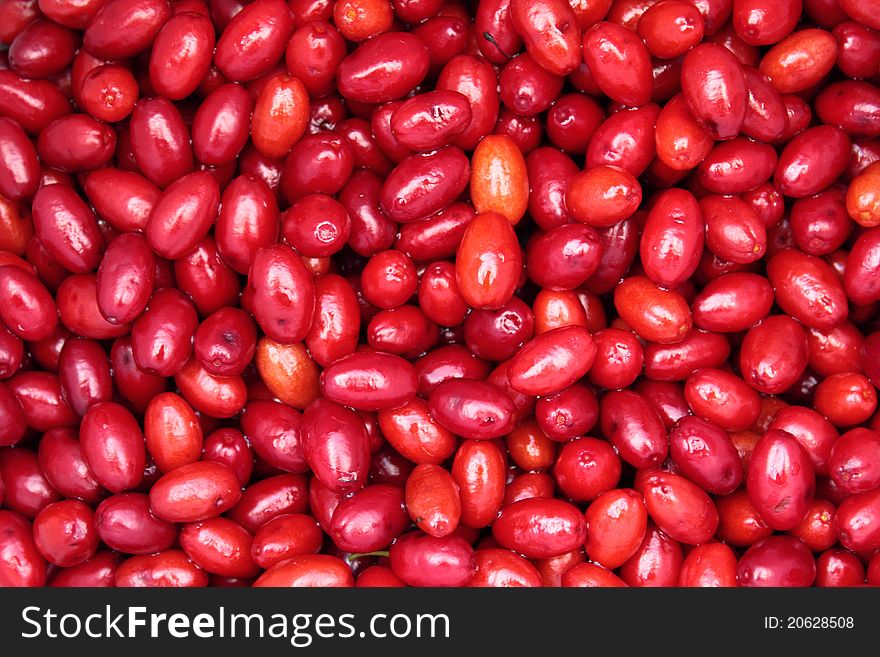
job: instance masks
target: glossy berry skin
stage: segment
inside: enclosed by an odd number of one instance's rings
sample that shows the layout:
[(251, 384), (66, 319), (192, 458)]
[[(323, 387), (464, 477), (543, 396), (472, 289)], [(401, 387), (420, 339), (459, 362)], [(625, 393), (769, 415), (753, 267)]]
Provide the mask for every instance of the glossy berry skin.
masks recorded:
[(588, 536), (585, 548), (591, 560), (610, 569), (617, 568), (628, 560), (636, 551), (644, 538), (648, 520), (648, 513), (641, 495), (634, 490), (626, 489), (618, 489), (605, 493), (589, 506), (586, 513)]
[(39, 166), (36, 149), (30, 141), (21, 126), (13, 120), (4, 117), (0, 122), (0, 132), (4, 137), (5, 164), (0, 172), (0, 192), (7, 198), (13, 201), (19, 201), (32, 197), (37, 190)]
[(0, 0), (0, 185), (0, 586), (245, 587), (835, 587), (880, 585), (880, 7), (869, 0)]
[(656, 409), (645, 397), (634, 391), (625, 390), (611, 392), (607, 394), (600, 408), (600, 426), (604, 435), (617, 449), (622, 459), (634, 467), (645, 469), (655, 467), (665, 459), (668, 453), (668, 441), (662, 420)]
[(329, 555), (309, 555), (296, 556), (278, 563), (263, 573), (254, 583), (254, 587), (350, 587), (354, 585), (354, 578), (348, 565), (339, 558)]
[(644, 276), (628, 277), (615, 291), (614, 304), (621, 316), (637, 334), (649, 341), (661, 343), (672, 343), (680, 341), (691, 329), (693, 321), (688, 305), (678, 292), (661, 288)]
[(83, 562), (94, 554), (98, 545), (98, 537), (94, 527), (92, 510), (83, 502), (75, 500), (65, 500), (46, 506), (34, 520), (34, 542), (37, 548), (49, 563), (63, 567), (73, 566)]
[(522, 38), (527, 51), (543, 68), (556, 75), (565, 75), (575, 69), (579, 62), (579, 31), (573, 11), (568, 3), (557, 0), (541, 0), (537, 2), (527, 2), (523, 0), (510, 0), (510, 16), (514, 27)]
[(639, 20), (638, 31), (653, 56), (665, 59), (673, 58), (683, 54), (702, 39), (705, 29), (705, 22), (702, 15), (695, 7), (683, 2), (676, 2), (654, 9), (649, 7)]
[(429, 62), (428, 49), (422, 40), (412, 34), (397, 32), (386, 32), (376, 38), (361, 45), (340, 64), (337, 74), (337, 86), (344, 96), (363, 102), (376, 103), (401, 98), (418, 85), (428, 72)]
[(380, 588), (400, 588), (408, 586), (401, 579), (394, 574), (390, 567), (386, 566), (374, 565), (363, 570), (358, 576), (355, 582), (355, 587)]
[(286, 513), (301, 513), (308, 508), (308, 480), (301, 474), (280, 474), (250, 484), (242, 493), (240, 501), (229, 511), (229, 517), (250, 532), (255, 533), (259, 527), (274, 517)]
[(865, 492), (877, 487), (880, 482), (876, 482), (877, 474), (873, 455), (880, 446), (880, 437), (877, 432), (869, 429), (857, 428), (843, 434), (834, 444), (831, 450), (828, 466), (830, 474), (836, 484), (841, 490), (851, 493)]
[(545, 288), (556, 290), (565, 290), (575, 288), (587, 280), (598, 268), (601, 255), (600, 239), (596, 231), (589, 227), (577, 224), (566, 224), (555, 228), (535, 238), (529, 246), (526, 263), (530, 278)]
[(409, 460), (418, 464), (423, 463), (440, 464), (455, 451), (455, 437), (451, 432), (433, 418), (429, 412), (428, 404), (418, 397), (410, 402), (396, 409), (379, 411), (378, 418), (380, 427), (387, 440), (395, 450)]
[(463, 131), (472, 118), (470, 105), (462, 94), (454, 91), (436, 91), (416, 97), (406, 102), (397, 108), (391, 118), (391, 130), (402, 145), (411, 150), (418, 151), (425, 151), (448, 145), (454, 136)]
[(471, 307), (490, 310), (499, 308), (510, 300), (518, 283), (522, 267), (522, 254), (512, 227), (506, 218), (496, 213), (485, 213), (477, 216), (468, 224), (456, 254), (456, 277), (459, 289), (464, 299)]
[(476, 528), (485, 527), (492, 523), (503, 504), (505, 488), (506, 460), (503, 452), (495, 442), (469, 440), (463, 442), (456, 451), (452, 466), (451, 473), (459, 489), (461, 504), (461, 523), (466, 526)]
[(746, 330), (768, 315), (775, 297), (772, 287), (766, 279), (758, 275), (745, 272), (734, 272), (720, 276), (709, 282), (697, 296), (693, 303), (693, 313), (695, 325), (705, 330), (723, 332), (732, 332)]
[(633, 214), (642, 201), (642, 188), (632, 173), (622, 167), (603, 164), (581, 171), (572, 177), (566, 190), (565, 202), (568, 212), (578, 221), (597, 228), (610, 227)]
[(682, 66), (682, 90), (689, 107), (697, 119), (714, 139), (730, 139), (736, 136), (743, 121), (747, 104), (747, 93), (744, 77), (739, 63), (729, 51), (715, 44), (703, 44), (688, 52)]
[(812, 555), (800, 540), (790, 536), (772, 536), (751, 547), (740, 559), (737, 572), (739, 581), (742, 586), (790, 586), (803, 587), (811, 585), (816, 575), (816, 565)]
[(285, 75), (278, 75), (271, 78), (262, 90), (254, 103), (250, 126), (255, 148), (264, 156), (272, 158), (282, 157), (288, 154), (293, 146), (301, 140), (305, 132), (308, 115), (308, 98), (306, 88), (298, 78)]
[(225, 28), (217, 44), (217, 49), (214, 59), (217, 66), (228, 79), (236, 81), (245, 81), (255, 78), (269, 69), (282, 53), (293, 28), (293, 22), (289, 13), (281, 3), (274, 0), (262, 0), (257, 5), (235, 16)]
[(199, 326), (194, 336), (193, 348), (195, 356), (204, 367), (213, 374), (224, 376), (234, 376), (242, 373), (254, 355), (256, 348), (256, 330), (253, 322), (247, 314), (238, 309), (227, 307), (219, 310), (209, 316)]
[(48, 338), (54, 332), (58, 322), (56, 305), (48, 291), (40, 280), (32, 272), (10, 265), (0, 266), (0, 300), (2, 300), (0, 318), (12, 333), (25, 340), (38, 341)]
[(601, 90), (613, 100), (625, 105), (637, 107), (644, 105), (651, 99), (652, 81), (650, 53), (641, 40), (632, 35), (632, 31), (613, 23), (604, 21), (598, 23), (585, 32), (583, 42), (583, 55), (586, 63)]
[(208, 585), (208, 575), (189, 560), (186, 554), (181, 550), (171, 549), (153, 555), (135, 556), (125, 562), (116, 570), (115, 583), (116, 587), (178, 587), (182, 588), (197, 587), (203, 587)]
[(475, 557), (477, 564), (475, 575), (467, 585), (469, 587), (534, 587), (541, 586), (541, 578), (536, 568), (526, 559), (506, 550), (491, 548), (476, 550)]
[(644, 484), (643, 494), (647, 511), (658, 527), (672, 539), (687, 544), (696, 545), (704, 542), (715, 533), (718, 525), (718, 514), (713, 502), (703, 490), (683, 477), (670, 473), (659, 472), (648, 476)]
[(69, 404), (78, 415), (83, 415), (91, 404), (109, 400), (112, 395), (112, 380), (106, 353), (96, 342), (73, 338), (66, 341), (59, 356), (59, 377), (63, 392)]
[(214, 30), (207, 16), (185, 13), (173, 17), (157, 35), (151, 54), (149, 71), (151, 84), (158, 93), (173, 100), (184, 98), (193, 92), (210, 67), (214, 42)]
[(50, 254), (67, 269), (76, 273), (85, 273), (94, 269), (100, 260), (99, 247), (100, 238), (95, 216), (73, 189), (67, 186), (55, 184), (43, 187), (35, 197), (33, 205), (34, 225), (37, 236)]
[(197, 325), (197, 314), (190, 299), (178, 290), (173, 288), (166, 288), (151, 297), (149, 309), (140, 316), (132, 328), (132, 348), (135, 361), (139, 368), (147, 373), (168, 376), (178, 373), (187, 362), (192, 350), (191, 341)]
[(387, 408), (398, 408), (415, 397), (417, 382), (415, 370), (403, 359), (388, 353), (376, 352), (359, 352), (336, 360), (321, 373), (321, 389), (327, 399), (350, 406), (358, 410), (377, 411)]
[(545, 434), (553, 440), (565, 441), (576, 436), (586, 434), (595, 424), (598, 419), (599, 406), (594, 393), (588, 388), (578, 383), (556, 394), (539, 399), (535, 406), (536, 420)]
[(83, 458), (81, 447), (73, 429), (57, 428), (44, 434), (38, 450), (39, 463), (46, 479), (56, 491), (65, 497), (81, 499), (88, 503), (94, 503), (100, 500), (103, 494), (103, 490)]
[(178, 533), (174, 525), (156, 517), (151, 510), (148, 496), (138, 493), (125, 493), (108, 497), (99, 504), (95, 511), (94, 524), (99, 537), (107, 546), (128, 554), (149, 554), (162, 551), (172, 546)]
[(303, 437), (303, 447), (307, 462), (320, 481), (334, 492), (343, 493), (355, 491), (364, 485), (369, 470), (369, 446), (366, 431), (360, 418), (352, 411), (334, 402), (318, 398), (305, 409), (300, 430)]
[(286, 559), (303, 554), (317, 553), (321, 546), (323, 535), (316, 521), (306, 514), (283, 514), (273, 518), (264, 524), (254, 535), (251, 551), (252, 558), (260, 567), (268, 569)]
[(440, 537), (450, 534), (457, 528), (461, 517), (461, 504), (458, 485), (449, 473), (441, 467), (431, 464), (419, 464), (407, 478), (405, 494), (407, 511), (412, 519), (420, 529), (431, 536)]
[(816, 390), (815, 407), (821, 412), (834, 424), (838, 426), (851, 426), (867, 420), (877, 407), (876, 390), (863, 375), (852, 372), (845, 372), (831, 375), (824, 380)]
[(782, 93), (794, 93), (804, 90), (817, 82), (830, 70), (833, 65), (837, 49), (833, 35), (823, 30), (813, 28), (795, 31), (768, 51), (761, 60), (759, 69), (770, 78), (771, 83)]
[(574, 565), (563, 574), (560, 581), (560, 585), (564, 587), (626, 587), (627, 585), (622, 579), (615, 575), (610, 571), (602, 567), (592, 563), (581, 562)]
[(3, 522), (4, 547), (0, 555), (0, 561), (3, 565), (2, 572), (2, 582), (4, 586), (44, 586), (46, 581), (46, 562), (36, 548), (28, 521), (16, 512), (4, 509), (0, 511), (0, 518)]
[(249, 282), (254, 288), (253, 307), (256, 321), (269, 337), (281, 343), (293, 343), (302, 341), (309, 329), (314, 310), (315, 296), (314, 283), (301, 259), (287, 246), (277, 244), (262, 248), (254, 256), (249, 273)]
[(817, 570), (816, 585), (822, 587), (862, 586), (865, 581), (865, 568), (857, 557), (848, 551), (839, 549), (831, 549), (821, 554), (817, 560)]
[(195, 522), (215, 517), (234, 506), (241, 496), (240, 488), (234, 473), (228, 466), (214, 462), (197, 462), (178, 467), (160, 478), (150, 491), (150, 505), (154, 514), (161, 519), (171, 522)]
[(333, 513), (330, 529), (330, 535), (335, 544), (342, 550), (352, 552), (370, 552), (384, 548), (409, 527), (409, 518), (404, 510), (404, 491), (398, 487), (385, 484), (376, 484), (365, 488), (342, 500)]
[(411, 532), (398, 539), (392, 546), (390, 552), (391, 568), (400, 579), (411, 586), (437, 586), (444, 587), (465, 585), (475, 573), (477, 567), (473, 549), (465, 540), (457, 536), (438, 538), (417, 532)]
[(714, 141), (712, 137), (695, 117), (688, 106), (688, 102), (682, 94), (677, 94), (669, 100), (656, 117), (655, 146), (657, 156), (662, 162), (675, 171), (686, 171), (697, 167), (711, 151)]
[(627, 586), (652, 587), (673, 586), (677, 584), (683, 559), (681, 545), (667, 536), (654, 525), (649, 523), (644, 539), (634, 554), (620, 569), (620, 577)]
[(142, 99), (137, 102), (131, 116), (131, 146), (133, 158), (144, 175), (154, 184), (162, 188), (166, 187), (178, 178), (192, 171), (193, 165), (193, 157), (189, 142), (189, 134), (180, 112), (166, 99), (159, 97), (151, 99)]
[[(690, 406), (695, 413), (715, 423), (726, 431), (739, 431), (747, 429), (759, 419), (761, 397), (740, 379), (721, 370), (710, 368), (704, 368), (693, 374), (685, 381), (684, 394)], [(719, 400), (719, 404), (712, 403)]]
[(504, 66), (499, 77), (500, 97), (505, 109), (524, 117), (535, 117), (552, 105), (554, 98), (562, 91), (563, 77), (549, 73), (528, 53), (523, 54), (511, 60)]
[(179, 258), (194, 248), (204, 236), (215, 219), (220, 200), (220, 190), (214, 178), (205, 172), (196, 172), (169, 185), (157, 202), (147, 226), (147, 239), (153, 251), (165, 258), (172, 259)]
[(149, 302), (154, 287), (156, 263), (154, 255), (145, 239), (138, 233), (124, 233), (118, 237), (107, 247), (98, 269), (97, 291), (97, 302), (102, 315), (110, 322), (116, 324), (125, 324), (135, 320), (145, 309)]
[(171, 16), (171, 10), (168, 5), (152, 0), (146, 0), (136, 3), (118, 1), (105, 4), (88, 24), (84, 36), (84, 46), (94, 55), (111, 59), (123, 59), (134, 55), (149, 46), (161, 27)]
[(78, 114), (71, 114), (53, 122), (40, 132), (37, 142), (37, 149), (43, 161), (48, 165), (65, 172), (77, 172), (99, 167), (110, 162), (116, 143), (115, 133), (107, 126), (86, 115)]
[(670, 454), (680, 471), (693, 481), (712, 494), (723, 495), (731, 493), (738, 488), (743, 479), (743, 471), (740, 459), (731, 440), (725, 432), (711, 422), (695, 417), (690, 416), (680, 419), (670, 432)]
[(836, 516), (836, 522), (838, 529), (838, 537), (842, 545), (847, 548), (855, 551), (872, 550), (880, 545), (880, 535), (876, 530), (876, 525), (874, 521), (880, 511), (880, 495), (876, 490), (853, 495), (844, 500), (838, 508)]
[(525, 345), (511, 361), (509, 372), (510, 384), (515, 390), (527, 394), (544, 396), (562, 391), (586, 374), (593, 363), (597, 349), (594, 341), (588, 330), (581, 327), (571, 326), (552, 330), (535, 337)]
[(360, 281), (363, 294), (368, 301), (380, 308), (387, 309), (399, 307), (409, 300), (416, 290), (418, 282), (414, 264), (406, 255), (396, 249), (390, 249), (374, 255), (361, 273)]
[(670, 381), (687, 379), (695, 368), (712, 367), (721, 366), (730, 354), (730, 344), (727, 338), (720, 334), (694, 330), (690, 332), (683, 340), (669, 345), (650, 343), (645, 350), (645, 372), (654, 380)]
[(252, 536), (240, 526), (225, 518), (214, 518), (206, 521), (185, 525), (180, 534), (180, 544), (187, 556), (199, 567), (211, 574), (231, 578), (248, 578), (254, 576), (259, 570), (251, 555)]
[(678, 287), (695, 272), (704, 241), (704, 229), (702, 215), (695, 198), (686, 190), (672, 189), (664, 192), (656, 200), (648, 216), (640, 243), (640, 253), (646, 275), (657, 284), (672, 288)]
[(441, 424), (457, 435), (474, 439), (488, 439), (500, 437), (513, 429), (515, 408), (509, 396), (489, 382), (463, 379), (452, 379), (440, 383), (431, 393), (428, 406), (431, 415)]
[(90, 407), (83, 418), (80, 427), (80, 442), (84, 459), (100, 484), (112, 492), (120, 492), (134, 488), (140, 483), (143, 477), (146, 458), (143, 435), (133, 415), (122, 406), (110, 401), (105, 401)]
[(195, 413), (191, 406), (183, 399), (174, 393), (163, 393), (153, 398), (147, 408), (144, 423), (146, 447), (160, 472), (168, 472), (180, 466), (197, 461), (201, 456), (203, 445), (202, 431)]
[[(108, 167), (88, 173), (85, 178), (84, 189), (89, 202), (95, 207), (98, 214), (116, 228), (122, 231), (144, 230), (146, 226), (153, 208), (160, 195), (160, 190), (151, 182), (141, 174)], [(109, 193), (110, 188), (115, 189), (115, 193)]]
[(842, 284), (825, 263), (814, 256), (804, 255), (793, 249), (786, 249), (774, 255), (768, 263), (768, 278), (775, 288), (777, 303), (793, 317), (813, 328), (827, 330), (833, 328), (847, 318), (846, 296)]
[(718, 535), (728, 544), (734, 546), (749, 546), (772, 534), (773, 530), (763, 521), (748, 498), (747, 490), (741, 488), (730, 495), (715, 498), (715, 502), (719, 513), (719, 524)]
[(816, 411), (802, 407), (788, 407), (777, 410), (767, 429), (779, 429), (794, 435), (809, 454), (815, 467), (817, 474), (824, 475), (829, 469), (830, 454), (840, 435), (830, 422)]
[(582, 544), (586, 535), (586, 524), (582, 515), (574, 506), (560, 500), (533, 498), (518, 501), (503, 508), (493, 525), (493, 536), (504, 546), (519, 552), (531, 558), (547, 558), (560, 555)]
[(560, 491), (574, 501), (590, 501), (611, 490), (618, 484), (622, 470), (621, 461), (609, 443), (590, 437), (581, 437), (566, 443), (560, 450), (553, 468), (553, 474)]
[(470, 195), (477, 213), (496, 212), (505, 216), (512, 225), (517, 225), (527, 208), (529, 186), (525, 160), (520, 150), (510, 137), (503, 135), (491, 135), (484, 138), (475, 150), (471, 162), (471, 174)]
[(802, 374), (807, 364), (806, 335), (801, 325), (794, 320), (784, 315), (771, 315), (747, 332), (740, 351), (740, 368), (747, 383), (760, 392), (767, 394), (777, 394), (788, 390)]
[(771, 430), (758, 441), (750, 461), (746, 483), (750, 499), (766, 523), (777, 530), (791, 529), (799, 523), (806, 514), (814, 494), (815, 481), (812, 462), (806, 452), (792, 435), (780, 430)]
[[(820, 126), (805, 131), (794, 138), (781, 153), (774, 177), (774, 181), (781, 192), (787, 196), (801, 198), (820, 192), (833, 182), (844, 169), (847, 156), (852, 143), (843, 131), (833, 126)], [(823, 163), (820, 170), (819, 160)], [(818, 172), (810, 175), (814, 169)]]
[(688, 554), (683, 561), (679, 579), (679, 586), (720, 587), (737, 587), (737, 565), (736, 556), (732, 549), (723, 543), (708, 543), (697, 547)]

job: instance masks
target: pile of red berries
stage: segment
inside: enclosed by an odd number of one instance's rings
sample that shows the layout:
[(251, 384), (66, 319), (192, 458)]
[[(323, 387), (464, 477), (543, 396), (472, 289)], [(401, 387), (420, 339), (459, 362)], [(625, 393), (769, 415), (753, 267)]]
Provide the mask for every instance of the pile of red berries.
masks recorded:
[(880, 13), (878, 0), (2, 0), (0, 4), (0, 167), (0, 585), (109, 586), (843, 586), (880, 583)]

